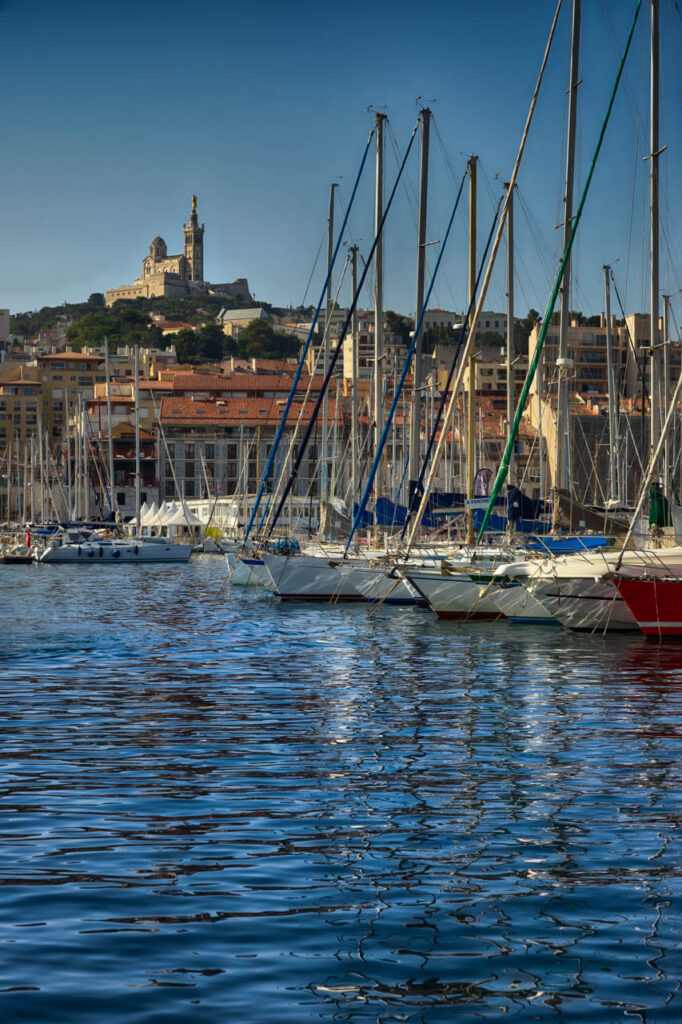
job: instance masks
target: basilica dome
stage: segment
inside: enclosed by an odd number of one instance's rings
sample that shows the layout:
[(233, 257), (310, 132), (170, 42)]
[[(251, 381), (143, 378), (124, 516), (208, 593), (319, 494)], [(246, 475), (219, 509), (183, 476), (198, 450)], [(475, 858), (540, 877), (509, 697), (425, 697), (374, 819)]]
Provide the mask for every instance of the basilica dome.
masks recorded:
[(150, 245), (150, 255), (155, 259), (161, 259), (167, 257), (167, 246), (163, 238), (156, 236), (152, 241)]

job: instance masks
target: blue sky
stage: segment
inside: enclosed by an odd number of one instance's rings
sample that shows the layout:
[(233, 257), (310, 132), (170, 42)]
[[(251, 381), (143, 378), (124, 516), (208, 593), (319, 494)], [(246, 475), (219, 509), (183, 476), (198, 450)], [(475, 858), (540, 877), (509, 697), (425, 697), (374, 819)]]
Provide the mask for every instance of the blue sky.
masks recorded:
[[(317, 300), (324, 271), (319, 263), (305, 292), (325, 229), (329, 182), (337, 180), (341, 202), (347, 200), (372, 121), (368, 106), (388, 113), (387, 184), (417, 118), (420, 96), (435, 112), (428, 239), (441, 239), (458, 181), (469, 153), (479, 155), (479, 239), (486, 235), (499, 185), (510, 173), (553, 15), (554, 0), (433, 1), (423, 6), (398, 1), (334, 5), (155, 0), (146, 3), (6, 0), (0, 6), (3, 166), (2, 304), (16, 312), (75, 299), (132, 281), (154, 235), (163, 235), (171, 253), (180, 251), (192, 191), (199, 195), (199, 219), (205, 223), (205, 275), (215, 282), (246, 276), (256, 297), (284, 305)], [(612, 263), (627, 309), (648, 309), (647, 189), (645, 156), (648, 150), (648, 5), (645, 1), (624, 80), (576, 244), (573, 306), (589, 313), (603, 309), (602, 264)], [(570, 3), (566, 0), (520, 178), (517, 208), (517, 313), (544, 308), (558, 254), (568, 68)], [(662, 52), (661, 177), (661, 288), (673, 294), (678, 323), (682, 282), (682, 199), (675, 171), (682, 149), (682, 17), (676, 0), (661, 0)], [(583, 0), (584, 39), (578, 151), (578, 184), (584, 180), (635, 5), (634, 0)], [(417, 154), (415, 146), (405, 187), (400, 190), (386, 230), (386, 306), (408, 313), (414, 309)], [(458, 309), (466, 306), (466, 209), (463, 205), (431, 304)], [(353, 237), (366, 252), (372, 240), (372, 173), (365, 180), (351, 224)], [(503, 258), (487, 306), (505, 308)]]

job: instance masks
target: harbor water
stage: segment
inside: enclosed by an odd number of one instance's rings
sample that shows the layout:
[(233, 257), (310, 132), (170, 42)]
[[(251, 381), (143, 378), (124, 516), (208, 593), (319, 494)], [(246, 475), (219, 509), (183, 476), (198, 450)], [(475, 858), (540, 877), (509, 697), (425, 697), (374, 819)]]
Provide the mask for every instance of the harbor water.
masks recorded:
[(682, 849), (682, 644), (657, 646), (636, 635), (607, 638), (501, 623), (442, 624), (424, 610), (285, 604), (250, 591), (229, 590), (223, 560), (203, 556), (183, 566), (0, 566), (3, 619), (0, 666), (3, 783), (0, 858), (0, 1014), (6, 1022), (157, 1024), (228, 1021), (273, 1024), (318, 1022), (589, 1021), (679, 1022), (682, 1018)]

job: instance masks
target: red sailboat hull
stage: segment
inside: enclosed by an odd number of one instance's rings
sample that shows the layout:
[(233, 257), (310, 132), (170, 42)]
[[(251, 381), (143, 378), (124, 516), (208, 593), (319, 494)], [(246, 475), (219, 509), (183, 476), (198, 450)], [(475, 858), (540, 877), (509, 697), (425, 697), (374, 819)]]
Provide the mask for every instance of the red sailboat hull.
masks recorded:
[(642, 631), (645, 635), (655, 637), (682, 637), (682, 579), (655, 579), (617, 578), (613, 581)]

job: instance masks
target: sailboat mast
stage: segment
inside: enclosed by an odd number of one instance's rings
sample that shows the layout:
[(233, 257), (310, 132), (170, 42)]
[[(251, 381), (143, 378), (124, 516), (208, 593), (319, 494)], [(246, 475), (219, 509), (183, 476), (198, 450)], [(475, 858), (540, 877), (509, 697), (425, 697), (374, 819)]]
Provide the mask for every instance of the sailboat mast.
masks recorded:
[(88, 521), (90, 517), (90, 498), (89, 475), (87, 441), (87, 412), (85, 398), (82, 398), (82, 447), (83, 469), (83, 516), (84, 520)]
[(15, 493), (16, 510), (17, 520), (20, 526), (23, 522), (23, 518), (21, 514), (21, 468), (20, 453), (21, 451), (19, 430), (17, 430), (15, 434), (16, 462)]
[[(473, 499), (475, 470), (475, 403), (476, 381), (476, 361), (473, 345), (468, 361), (467, 426), (467, 499)], [(472, 155), (469, 161), (470, 186), (469, 257), (469, 307), (473, 307), (476, 281), (476, 219), (477, 187), (477, 157)], [(474, 513), (472, 508), (467, 508), (467, 543), (473, 544), (475, 539), (474, 526)], [(475, 337), (478, 326), (477, 322), (469, 322), (469, 331)]]
[(11, 521), (11, 486), (12, 464), (12, 440), (10, 436), (6, 450), (7, 466), (7, 525), (9, 529)]
[[(507, 430), (508, 439), (511, 434), (514, 412), (514, 392), (513, 369), (514, 343), (514, 271), (513, 266), (514, 246), (513, 193), (512, 189), (509, 199), (506, 218), (507, 234), (507, 323), (506, 356), (507, 397), (506, 406)], [(509, 482), (513, 484), (515, 471), (514, 460), (514, 452), (512, 448), (509, 465)], [(504, 186), (509, 190), (509, 182)]]
[[(323, 338), (323, 372), (326, 378), (330, 357), (331, 318), (332, 314), (332, 277), (331, 270), (333, 257), (334, 239), (334, 194), (338, 184), (332, 183), (330, 187), (328, 216), (327, 279), (325, 328)], [(329, 474), (328, 439), (328, 394), (325, 390), (322, 407), (321, 430), (321, 472), (320, 489), (321, 521), (325, 522), (326, 512), (326, 505), (329, 495), (328, 479)]]
[[(383, 426), (384, 413), (383, 404), (383, 374), (382, 362), (384, 354), (383, 268), (383, 232), (381, 228), (383, 216), (384, 139), (384, 130), (385, 114), (376, 113), (376, 172), (375, 195), (375, 236), (377, 240), (375, 252), (374, 326), (374, 360), (375, 364), (374, 383), (374, 450), (377, 450)], [(375, 493), (378, 498), (383, 493), (384, 485), (381, 463), (377, 468)]]
[(78, 394), (74, 404), (74, 427), (73, 446), (74, 456), (73, 479), (74, 494), (73, 495), (73, 518), (76, 520), (80, 519), (80, 455), (81, 451), (80, 438), (80, 394)]
[[(421, 126), (421, 148), (419, 205), (415, 329), (421, 313), (424, 299), (426, 240), (430, 124), (431, 112), (427, 107), (420, 112)], [(421, 328), (416, 341), (413, 365), (413, 386), (411, 406), (411, 417), (409, 459), (409, 491), (411, 496), (418, 479), (421, 461), (420, 450), (421, 420), (421, 404), (423, 332)]]
[(28, 510), (28, 501), (29, 495), (28, 478), (29, 456), (29, 448), (27, 443), (25, 442), (23, 452), (24, 461), (23, 472), (23, 489), (22, 510), (23, 514), (22, 523), (25, 524), (29, 521)]
[[(570, 455), (569, 378), (573, 365), (568, 350), (568, 332), (571, 264), (569, 251), (560, 291), (559, 334), (558, 357), (557, 436), (556, 487), (570, 491)], [(572, 11), (572, 35), (568, 111), (566, 172), (565, 178), (562, 252), (566, 252), (573, 223), (574, 168), (578, 87), (581, 11), (581, 0), (573, 0)]]
[(71, 456), (70, 415), (70, 402), (69, 391), (67, 389), (64, 393), (65, 397), (65, 431), (66, 453), (67, 493), (67, 499), (68, 505), (66, 513), (67, 520), (71, 519), (73, 515), (72, 469)]
[[(354, 308), (351, 323), (352, 357), (351, 382), (351, 512), (353, 503), (357, 498), (358, 483), (357, 476), (358, 452), (358, 346), (357, 309)], [(357, 261), (358, 245), (353, 245), (350, 250), (351, 254), (351, 290), (354, 297), (357, 290)]]
[(135, 404), (135, 511), (136, 533), (140, 533), (140, 511), (141, 507), (140, 498), (140, 420), (139, 397), (139, 345), (135, 344), (135, 385), (134, 383), (135, 392), (134, 398)]
[(616, 407), (618, 400), (618, 391), (616, 375), (614, 371), (614, 364), (612, 346), (610, 301), (610, 266), (604, 265), (605, 291), (606, 343), (607, 365), (608, 410), (609, 416), (609, 497), (612, 502), (618, 500), (617, 468), (619, 455), (618, 446)]
[(108, 448), (109, 482), (110, 506), (112, 514), (115, 509), (115, 494), (114, 471), (113, 449), (112, 426), (111, 393), (111, 385), (108, 336), (105, 336), (105, 366), (107, 409), (108, 435)]
[(40, 502), (41, 520), (44, 524), (47, 520), (46, 503), (46, 486), (45, 471), (44, 448), (45, 440), (43, 430), (41, 413), (39, 409), (37, 418), (38, 422), (39, 450), (40, 476)]
[[(667, 416), (669, 400), (669, 382), (670, 378), (669, 367), (670, 336), (669, 331), (669, 295), (663, 295), (663, 379), (663, 392), (662, 415)], [(664, 464), (663, 477), (666, 488), (670, 485), (670, 463), (671, 441), (670, 435), (667, 434), (664, 449)]]
[[(658, 166), (659, 144), (659, 0), (651, 0), (650, 113), (650, 143), (649, 176), (650, 198), (650, 338), (651, 351), (650, 372), (650, 454), (655, 451), (661, 432), (661, 397), (659, 331), (659, 191)], [(666, 480), (663, 488), (667, 488)]]

